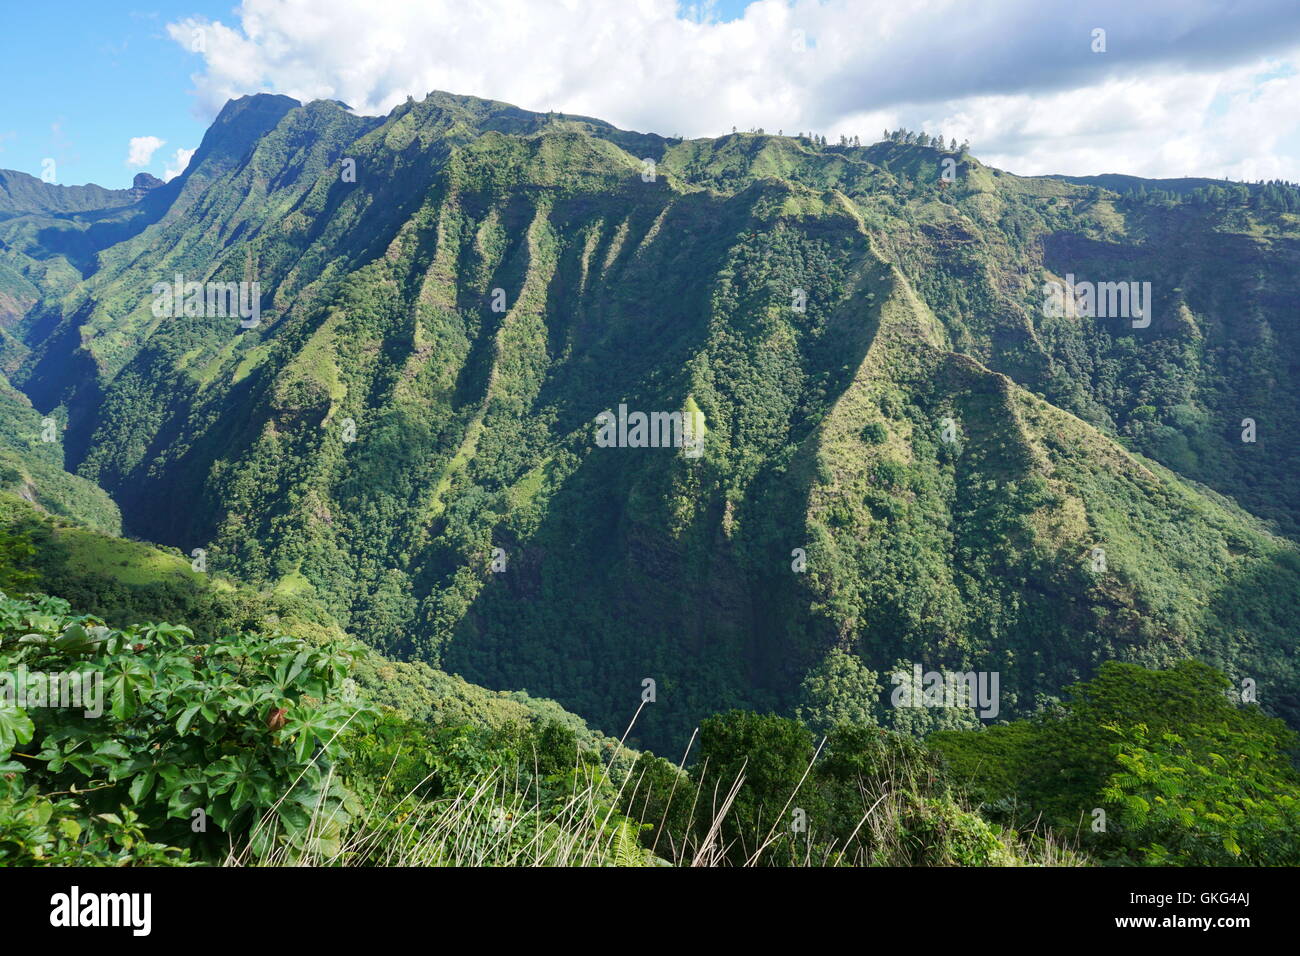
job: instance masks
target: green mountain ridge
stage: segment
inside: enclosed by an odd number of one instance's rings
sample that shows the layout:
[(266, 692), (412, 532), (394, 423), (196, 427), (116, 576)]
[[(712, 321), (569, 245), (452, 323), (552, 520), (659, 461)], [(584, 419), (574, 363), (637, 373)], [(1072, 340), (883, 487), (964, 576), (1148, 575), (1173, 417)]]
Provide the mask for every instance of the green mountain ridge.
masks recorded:
[[(1146, 200), (1066, 177), (1013, 177), (963, 153), (886, 141), (861, 148), (758, 133), (682, 141), (440, 92), (381, 118), (357, 117), (337, 103), (260, 95), (228, 103), (182, 177), (99, 220), (82, 209), (50, 236), (29, 224), (52, 208), (0, 222), (0, 291), (16, 289), (0, 339), (0, 366), (36, 409), (68, 422), (62, 445), (69, 468), (113, 495), (129, 533), (182, 549), (207, 548), (214, 566), (272, 588), (305, 581), (339, 622), (384, 653), (440, 666), (481, 685), (549, 696), (611, 734), (627, 726), (649, 677), (658, 699), (642, 708), (633, 743), (678, 753), (701, 717), (735, 706), (818, 715), (853, 697), (892, 719), (875, 689), (898, 663), (1000, 672), (1005, 718), (1115, 659), (1159, 667), (1192, 655), (1259, 685), (1261, 705), (1295, 724), (1300, 717), (1292, 608), (1300, 583), (1295, 447), (1285, 433), (1297, 419), (1295, 301), (1300, 221), (1263, 190)], [(645, 412), (699, 408), (708, 427), (701, 458), (663, 448), (597, 448), (595, 416), (621, 404)], [(1151, 281), (1152, 323), (1042, 314), (1042, 283), (1069, 274), (1090, 281)], [(154, 316), (152, 288), (181, 274), (187, 281), (258, 281), (261, 325), (242, 330), (236, 317)], [(830, 698), (818, 677), (845, 653), (858, 665)], [(1256, 443), (1238, 440), (1243, 418), (1258, 421)]]

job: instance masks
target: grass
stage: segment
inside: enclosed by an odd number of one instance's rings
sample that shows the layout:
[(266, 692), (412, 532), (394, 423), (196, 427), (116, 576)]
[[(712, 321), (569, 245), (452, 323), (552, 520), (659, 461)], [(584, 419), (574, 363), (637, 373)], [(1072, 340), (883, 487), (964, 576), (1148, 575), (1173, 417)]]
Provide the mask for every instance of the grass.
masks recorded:
[(129, 585), (147, 585), (169, 577), (179, 577), (207, 583), (208, 577), (193, 571), (188, 560), (139, 543), (72, 528), (60, 528), (55, 531), (62, 543), (68, 545), (69, 567), (73, 573), (81, 575), (103, 574), (106, 569), (112, 569), (113, 578)]
[(281, 577), (276, 583), (273, 589), (273, 593), (279, 596), (289, 597), (314, 594), (314, 587), (308, 579), (297, 570)]
[[(684, 847), (642, 847), (631, 824), (616, 819), (601, 792), (604, 781), (598, 772), (577, 783), (559, 806), (543, 806), (525, 779), (497, 767), (453, 795), (428, 801), (408, 793), (382, 813), (367, 817), (347, 839), (334, 841), (335, 822), (312, 816), (313, 849), (300, 856), (282, 850), (257, 865), (476, 866), (673, 866), (668, 857), (680, 858), (682, 867), (731, 866), (733, 844), (723, 840), (722, 829), (745, 777), (739, 775), (724, 794), (684, 791), (681, 798), (709, 815), (704, 837)], [(805, 845), (804, 855), (793, 862), (797, 866), (908, 866), (914, 851), (904, 822), (915, 814), (905, 794), (886, 785), (880, 792), (863, 792), (867, 805), (855, 831), (872, 849), (852, 856), (839, 847)], [(1088, 866), (1088, 859), (1051, 834), (1023, 838), (1011, 831), (1000, 829), (992, 866)], [(783, 836), (774, 827), (767, 833), (754, 833), (755, 847), (739, 865), (748, 867), (767, 865), (769, 851)], [(254, 865), (249, 853), (232, 851), (225, 865)], [(960, 865), (959, 860), (939, 858), (934, 865)]]
[[(678, 799), (689, 802), (692, 822), (698, 814), (708, 825), (687, 828), (698, 835), (683, 845), (668, 845), (656, 836), (647, 848), (639, 839), (637, 825), (613, 810), (627, 793), (627, 806), (636, 807), (639, 780), (628, 774), (617, 780), (612, 767), (594, 768), (575, 762), (571, 788), (562, 800), (543, 802), (526, 766), (494, 767), (455, 792), (436, 799), (423, 799), (417, 792), (434, 776), (432, 772), (406, 794), (386, 794), (388, 779), (364, 817), (344, 837), (339, 822), (313, 812), (305, 853), (283, 849), (255, 861), (247, 848), (230, 851), (223, 865), (304, 866), (673, 866), (708, 867), (769, 865), (773, 848), (787, 839), (777, 824), (754, 834), (738, 856), (737, 840), (724, 838), (724, 825), (745, 782), (743, 769), (727, 787), (708, 794), (700, 787), (684, 789)], [(916, 797), (897, 783), (910, 779), (916, 767), (896, 766), (876, 785), (861, 784), (862, 814), (849, 840), (857, 849), (808, 842), (793, 866), (900, 866), (917, 865)], [(1090, 866), (1089, 859), (1049, 832), (1024, 834), (990, 826), (970, 810), (953, 803), (956, 813), (935, 820), (943, 845), (954, 817), (966, 816), (996, 835), (997, 845), (988, 856), (988, 866)], [(959, 857), (939, 851), (925, 865), (963, 865)], [(798, 786), (773, 820), (784, 821), (798, 794)], [(274, 806), (258, 826), (274, 826)], [(803, 773), (807, 780), (821, 748)]]

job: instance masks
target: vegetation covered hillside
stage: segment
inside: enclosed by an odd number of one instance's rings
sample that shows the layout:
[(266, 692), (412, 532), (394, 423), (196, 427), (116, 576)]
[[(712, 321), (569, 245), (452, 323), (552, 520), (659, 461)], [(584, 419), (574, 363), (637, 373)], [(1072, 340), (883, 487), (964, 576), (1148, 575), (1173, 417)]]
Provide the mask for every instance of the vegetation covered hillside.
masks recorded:
[[(844, 728), (833, 747), (838, 759), (896, 752), (907, 756), (891, 784), (901, 801), (875, 816), (859, 838), (808, 830), (764, 832), (767, 815), (799, 795), (798, 761), (808, 732), (793, 722), (738, 712), (711, 720), (701, 738), (705, 767), (720, 765), (707, 753), (721, 747), (735, 764), (730, 734), (778, 754), (773, 773), (759, 775), (731, 766), (726, 786), (738, 789), (738, 808), (707, 806), (679, 769), (600, 735), (550, 701), (487, 691), (419, 664), (389, 663), (349, 637), (303, 595), (259, 594), (224, 578), (193, 573), (177, 555), (52, 519), (18, 498), (0, 495), (0, 865), (447, 865), (583, 865), (857, 863), (1007, 864), (1080, 862), (1083, 858), (1061, 846), (986, 822), (945, 785), (907, 776), (921, 751), (906, 738)], [(840, 818), (855, 811), (851, 787), (832, 806)], [(80, 613), (51, 590), (71, 594), (95, 613)], [(196, 625), (158, 622), (159, 610)]]
[[(274, 595), (310, 594), (340, 625), (389, 657), (418, 661), (495, 689), (542, 694), (613, 734), (641, 707), (630, 743), (673, 753), (709, 715), (740, 707), (832, 726), (841, 715), (917, 735), (954, 722), (952, 712), (893, 710), (886, 691), (898, 667), (1000, 673), (1000, 718), (1022, 717), (1111, 659), (1163, 669), (1192, 656), (1254, 686), (1266, 712), (1300, 721), (1293, 607), (1300, 585), (1294, 470), (1294, 296), (1297, 223), (1289, 192), (1269, 186), (1139, 194), (1056, 178), (1023, 179), (986, 167), (964, 150), (908, 135), (865, 146), (754, 132), (690, 141), (622, 131), (599, 122), (437, 92), (377, 119), (355, 116), (339, 103), (257, 95), (228, 103), (183, 176), (97, 223), (70, 222), (84, 242), (42, 245), (41, 234), (0, 223), (9, 267), (32, 289), (0, 345), (0, 362), (40, 415), (58, 418), (68, 467), (111, 493), (129, 534), (165, 543)], [(1047, 315), (1044, 283), (1150, 281), (1149, 316)], [(620, 407), (702, 420), (699, 449), (602, 445), (597, 416)], [(182, 281), (259, 283), (257, 321), (200, 310), (160, 315), (156, 285)], [(39, 269), (76, 273), (71, 283), (41, 285)]]
[[(737, 710), (703, 720), (686, 768), (593, 733), (551, 703), (487, 692), (416, 665), (391, 665), (342, 633), (300, 596), (259, 595), (228, 580), (186, 574), (177, 557), (46, 517), (18, 499), (5, 498), (0, 544), (0, 865), (808, 865), (1294, 864), (1300, 857), (1300, 778), (1294, 769), (1295, 734), (1253, 705), (1241, 706), (1223, 675), (1189, 660), (1164, 673), (1112, 662), (1030, 720), (933, 734), (928, 743), (860, 721), (838, 720), (821, 735), (792, 719)], [(35, 588), (73, 588), (81, 600), (112, 609), (86, 615)], [(140, 616), (163, 604), (187, 608), (202, 629)], [(92, 548), (115, 548), (118, 561), (97, 560), (97, 572), (77, 569)]]

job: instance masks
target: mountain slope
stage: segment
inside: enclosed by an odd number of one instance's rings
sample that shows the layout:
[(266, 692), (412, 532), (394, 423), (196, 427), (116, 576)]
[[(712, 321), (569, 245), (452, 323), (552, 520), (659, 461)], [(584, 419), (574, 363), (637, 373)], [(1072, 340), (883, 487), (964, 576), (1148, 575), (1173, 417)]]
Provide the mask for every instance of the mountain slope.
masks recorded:
[[(24, 539), (33, 545), (33, 555), (17, 569), (5, 566), (0, 571), (30, 575), (28, 589), (74, 601), (115, 627), (125, 627), (183, 615), (200, 640), (214, 640), (234, 633), (275, 632), (317, 645), (349, 638), (317, 602), (309, 586), (260, 591), (224, 576), (195, 571), (190, 559), (175, 552), (108, 534), (63, 517), (54, 517), (14, 495), (0, 492), (0, 536), (8, 543)], [(418, 662), (390, 661), (365, 647), (351, 673), (371, 701), (396, 709), (402, 716), (436, 725), (465, 726), (497, 730), (513, 725), (559, 723), (572, 730), (583, 745), (603, 746), (608, 740), (552, 701), (517, 692), (492, 692)]]
[[(613, 734), (638, 710), (646, 677), (657, 685), (636, 726), (644, 743), (677, 751), (701, 716), (733, 706), (789, 710), (809, 696), (808, 677), (844, 650), (861, 662), (859, 697), (898, 662), (1001, 672), (1004, 717), (1114, 658), (1158, 664), (1194, 654), (1259, 683), (1266, 708), (1300, 718), (1291, 606), (1300, 590), (1297, 519), (1286, 428), (1297, 348), (1284, 308), (1295, 280), (1296, 217), (1253, 205), (1131, 202), (1093, 185), (1016, 177), (926, 146), (821, 147), (806, 138), (742, 134), (690, 142), (620, 131), (603, 123), (437, 93), (376, 120), (353, 116), (339, 104), (253, 96), (226, 106), (184, 177), (140, 202), (155, 204), (136, 233), (98, 251), (83, 283), (33, 304), (12, 333), (24, 349), (12, 376), (40, 410), (66, 410), (68, 462), (114, 494), (132, 534), (211, 554), (214, 564), (280, 587), (308, 581), (332, 613), (385, 652), (424, 659), (482, 683), (552, 696)], [(1145, 279), (1155, 287), (1151, 325), (1041, 314), (1042, 281), (1069, 273), (1105, 281)], [(702, 411), (707, 432), (699, 459), (672, 448), (598, 446), (596, 416), (621, 404), (645, 412)], [(260, 324), (244, 329), (236, 316), (155, 316), (153, 286), (184, 280), (259, 282)], [(1260, 419), (1258, 443), (1236, 442), (1235, 420)], [(939, 181), (945, 158), (958, 172), (950, 186)]]
[(15, 494), (50, 514), (67, 517), (109, 534), (118, 534), (121, 530), (121, 516), (117, 506), (105, 491), (86, 479), (63, 470), (62, 422), (53, 416), (41, 416), (31, 405), (26, 396), (14, 389), (0, 373), (0, 488)]

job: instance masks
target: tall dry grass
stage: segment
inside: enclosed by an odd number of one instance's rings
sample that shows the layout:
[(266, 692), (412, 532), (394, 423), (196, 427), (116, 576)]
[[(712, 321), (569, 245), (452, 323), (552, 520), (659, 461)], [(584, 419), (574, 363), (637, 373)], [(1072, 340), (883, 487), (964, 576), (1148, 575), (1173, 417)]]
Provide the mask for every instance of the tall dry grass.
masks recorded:
[[(433, 774), (405, 794), (391, 793), (386, 776), (378, 796), (359, 818), (342, 822), (322, 814), (318, 803), (300, 849), (281, 848), (258, 860), (247, 845), (229, 850), (225, 865), (322, 866), (359, 865), (390, 866), (756, 866), (772, 864), (774, 848), (780, 846), (783, 866), (906, 866), (918, 863), (917, 815), (937, 811), (918, 799), (913, 785), (921, 769), (896, 754), (894, 763), (857, 782), (862, 813), (848, 838), (838, 843), (793, 838), (778, 822), (785, 820), (821, 751), (819, 746), (797, 786), (768, 827), (740, 836), (725, 837), (734, 802), (745, 781), (743, 769), (728, 785), (706, 793), (702, 784), (670, 796), (690, 803), (685, 837), (667, 833), (662, 820), (645, 822), (653, 828), (648, 847), (642, 845), (636, 826), (615, 809), (621, 805), (636, 811), (642, 778), (607, 767), (595, 768), (576, 760), (570, 789), (560, 801), (543, 798), (525, 767), (493, 768), (455, 794), (431, 800), (419, 794)], [(1089, 860), (1051, 832), (1025, 833), (995, 828), (1000, 847), (988, 862), (1006, 866), (1088, 866)], [(924, 861), (933, 865), (957, 865), (938, 846)], [(277, 818), (273, 807), (256, 826), (274, 831)], [(948, 797), (954, 810), (970, 814), (971, 809)]]

